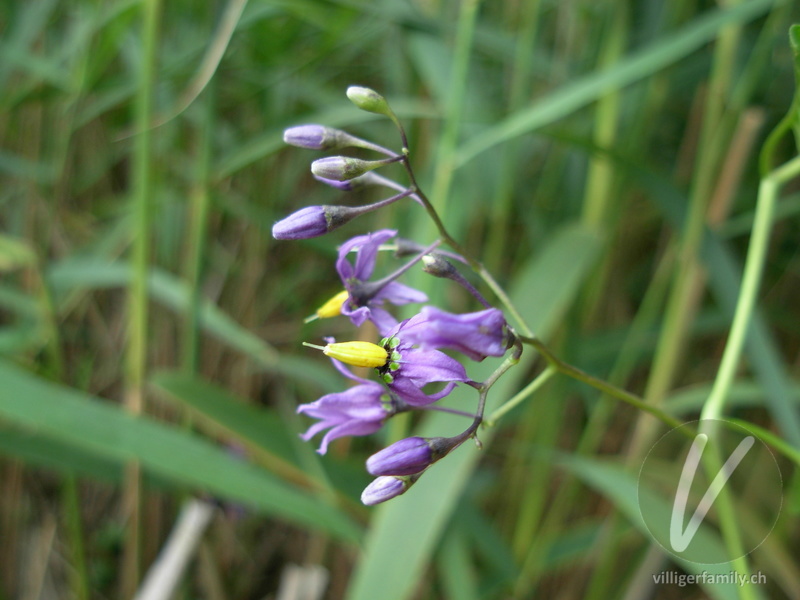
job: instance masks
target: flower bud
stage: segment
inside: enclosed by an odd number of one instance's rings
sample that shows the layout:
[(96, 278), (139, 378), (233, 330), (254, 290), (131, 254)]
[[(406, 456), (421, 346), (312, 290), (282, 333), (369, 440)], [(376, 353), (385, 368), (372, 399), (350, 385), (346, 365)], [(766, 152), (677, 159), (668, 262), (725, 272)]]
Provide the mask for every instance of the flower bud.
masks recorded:
[(321, 125), (311, 124), (288, 128), (284, 132), (283, 138), (285, 143), (302, 148), (318, 150), (325, 150), (338, 147), (338, 140), (337, 131)]
[(298, 147), (317, 150), (331, 150), (352, 147), (359, 147), (392, 153), (372, 143), (352, 135), (342, 130), (315, 124), (292, 127), (284, 131), (284, 142)]
[(450, 279), (457, 275), (457, 271), (453, 265), (448, 261), (440, 256), (430, 254), (422, 257), (423, 267), (423, 271), (429, 274), (437, 277)]
[(387, 163), (383, 161), (368, 161), (351, 157), (339, 156), (334, 156), (316, 160), (312, 163), (311, 168), (313, 175), (327, 179), (337, 181), (345, 181), (353, 179)]
[(290, 240), (307, 239), (320, 236), (342, 226), (365, 211), (364, 207), (355, 208), (335, 205), (324, 205), (307, 207), (295, 212), (274, 225), (272, 230), (273, 238), (281, 240)]
[(385, 98), (370, 88), (355, 86), (350, 86), (346, 92), (347, 97), (359, 108), (365, 111), (384, 115), (394, 119), (394, 115)]
[(366, 462), (367, 470), (370, 474), (378, 476), (394, 475), (399, 476), (412, 474), (421, 472), (445, 454), (448, 448), (444, 438), (434, 438), (428, 439), (420, 437), (412, 437), (403, 439), (372, 455)]
[(412, 485), (413, 481), (406, 477), (378, 477), (364, 489), (361, 496), (361, 500), (364, 505), (371, 506), (387, 501), (404, 493)]
[(352, 341), (350, 342), (339, 342), (329, 343), (324, 347), (318, 346), (304, 342), (303, 344), (310, 347), (322, 350), (325, 355), (350, 365), (362, 367), (373, 367), (377, 368), (385, 366), (388, 360), (388, 352), (382, 347), (372, 343), (363, 341)]
[(273, 238), (281, 240), (290, 240), (305, 239), (319, 236), (329, 232), (329, 223), (324, 206), (310, 206), (302, 209), (275, 223), (272, 229)]

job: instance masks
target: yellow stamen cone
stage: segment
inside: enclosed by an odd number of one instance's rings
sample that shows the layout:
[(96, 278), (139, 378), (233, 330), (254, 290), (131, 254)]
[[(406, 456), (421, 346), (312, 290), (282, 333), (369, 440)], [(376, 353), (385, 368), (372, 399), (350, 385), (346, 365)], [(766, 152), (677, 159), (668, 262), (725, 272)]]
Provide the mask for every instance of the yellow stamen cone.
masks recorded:
[(347, 290), (343, 290), (335, 295), (316, 310), (315, 314), (305, 319), (306, 324), (307, 323), (319, 318), (330, 318), (340, 315), (342, 306), (349, 296)]
[(352, 341), (350, 342), (332, 343), (322, 347), (310, 344), (304, 342), (304, 345), (322, 350), (325, 355), (351, 365), (361, 367), (382, 367), (386, 365), (388, 358), (388, 353), (383, 347), (369, 342), (359, 341)]

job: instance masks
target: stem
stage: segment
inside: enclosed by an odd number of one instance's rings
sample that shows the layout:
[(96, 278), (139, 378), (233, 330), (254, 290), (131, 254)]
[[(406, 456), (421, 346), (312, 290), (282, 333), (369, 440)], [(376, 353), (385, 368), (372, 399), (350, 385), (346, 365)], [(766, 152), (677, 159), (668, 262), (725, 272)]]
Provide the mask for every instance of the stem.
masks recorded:
[(518, 336), (521, 342), (534, 346), (537, 350), (547, 361), (549, 365), (561, 373), (591, 386), (600, 391), (650, 414), (671, 427), (679, 427), (684, 424), (660, 409), (647, 403), (639, 397), (604, 380), (595, 377), (563, 361), (554, 355), (545, 344), (535, 337)]
[(356, 207), (347, 207), (349, 216), (348, 220), (379, 209), (391, 204), (405, 197), (412, 195), (414, 191), (408, 189), (398, 194), (372, 204)]
[(193, 374), (197, 372), (199, 363), (200, 317), (201, 294), (200, 285), (203, 270), (205, 251), (208, 237), (207, 233), (211, 199), (209, 184), (212, 153), (212, 141), (214, 110), (214, 84), (210, 81), (205, 100), (205, 120), (202, 127), (197, 167), (197, 180), (190, 193), (190, 204), (188, 208), (188, 214), (190, 225), (187, 255), (185, 266), (189, 291), (189, 308), (185, 320), (182, 353), (183, 365), (186, 371)]
[(481, 263), (472, 257), (448, 232), (437, 212), (427, 197), (418, 186), (407, 155), (402, 162), (411, 180), (412, 186), (430, 217), (433, 220), (443, 242), (447, 244), (463, 257), (469, 266), (482, 278), (513, 317), (522, 331), (529, 336), (533, 336), (532, 332), (506, 293)]
[(472, 437), (475, 433), (483, 421), (483, 416), (485, 409), (486, 399), (491, 388), (502, 375), (511, 368), (518, 364), (523, 350), (523, 346), (518, 338), (515, 341), (515, 349), (511, 356), (507, 357), (503, 362), (485, 381), (478, 385), (479, 395), (479, 401), (474, 421), (464, 433), (465, 437)]
[(558, 372), (557, 368), (552, 365), (548, 365), (548, 367), (543, 371), (524, 388), (509, 400), (493, 412), (485, 421), (486, 426), (491, 427), (495, 425), (498, 420), (537, 391)]
[[(135, 226), (132, 253), (133, 270), (129, 293), (127, 374), (125, 405), (130, 414), (139, 415), (144, 411), (144, 385), (147, 356), (147, 332), (148, 310), (147, 287), (149, 252), (151, 236), (152, 158), (153, 147), (150, 124), (152, 120), (156, 54), (160, 0), (147, 0), (143, 5), (141, 64), (136, 107), (136, 128), (138, 135), (134, 142), (133, 163)], [(141, 514), (141, 474), (138, 462), (131, 462), (127, 468), (123, 504), (127, 510), (127, 532), (122, 558), (121, 597), (132, 597), (139, 577)]]
[(766, 256), (774, 209), (780, 186), (788, 180), (800, 174), (800, 157), (796, 157), (764, 178), (760, 185), (752, 234), (748, 250), (741, 288), (729, 336), (725, 348), (719, 370), (710, 394), (701, 413), (701, 419), (717, 419), (721, 416), (726, 398), (730, 389), (741, 354), (754, 307)]
[(414, 410), (426, 410), (449, 413), (474, 419), (476, 418), (476, 414), (458, 410), (446, 407), (437, 406), (436, 404), (426, 406), (418, 407), (414, 407)]
[(365, 284), (359, 289), (359, 296), (366, 296), (366, 299), (370, 299), (378, 293), (388, 284), (397, 279), (405, 273), (425, 256), (437, 248), (441, 244), (441, 240), (436, 240), (413, 259), (394, 272), (379, 280)]

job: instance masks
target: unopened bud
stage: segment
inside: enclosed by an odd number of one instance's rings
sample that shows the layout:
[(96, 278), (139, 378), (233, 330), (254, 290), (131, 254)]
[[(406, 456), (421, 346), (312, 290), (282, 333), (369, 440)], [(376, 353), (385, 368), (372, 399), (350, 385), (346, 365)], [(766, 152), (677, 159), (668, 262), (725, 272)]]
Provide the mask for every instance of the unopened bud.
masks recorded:
[(323, 235), (329, 231), (329, 223), (323, 206), (310, 206), (302, 209), (275, 223), (272, 229), (273, 238), (281, 240), (291, 240), (306, 239)]
[(384, 115), (394, 119), (394, 114), (385, 98), (370, 88), (355, 86), (350, 86), (346, 92), (347, 97), (360, 109), (370, 112)]
[(368, 458), (366, 464), (368, 472), (373, 475), (409, 475), (423, 471), (434, 462), (446, 454), (450, 448), (447, 443), (447, 438), (433, 438), (409, 437), (398, 441)]
[(423, 271), (431, 275), (438, 277), (451, 279), (457, 274), (457, 270), (455, 268), (448, 260), (436, 255), (430, 254), (422, 257), (423, 267)]
[(274, 239), (283, 240), (296, 240), (317, 237), (334, 230), (340, 227), (361, 214), (365, 213), (365, 207), (352, 207), (333, 205), (323, 205), (307, 207), (295, 212), (274, 225), (272, 231)]
[(383, 476), (377, 478), (365, 488), (361, 496), (362, 503), (368, 506), (379, 504), (403, 494), (417, 479), (413, 477), (403, 477)]
[(384, 161), (368, 161), (351, 157), (337, 156), (319, 159), (314, 161), (311, 166), (311, 170), (314, 175), (326, 179), (337, 181), (345, 181), (353, 179), (386, 164)]
[(326, 150), (341, 147), (339, 143), (339, 131), (320, 125), (310, 124), (289, 128), (284, 131), (283, 139), (285, 143), (302, 148), (318, 150)]

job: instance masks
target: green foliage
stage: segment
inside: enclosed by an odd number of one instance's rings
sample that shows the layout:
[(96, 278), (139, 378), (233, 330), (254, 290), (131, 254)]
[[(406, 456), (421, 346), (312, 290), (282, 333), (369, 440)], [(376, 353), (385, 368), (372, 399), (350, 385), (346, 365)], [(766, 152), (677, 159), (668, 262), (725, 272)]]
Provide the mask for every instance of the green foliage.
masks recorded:
[[(759, 586), (701, 585), (690, 592), (713, 598), (796, 598), (800, 437), (797, 218), (795, 184), (800, 130), (800, 19), (796, 3), (766, 0), (715, 3), (615, 2), (320, 0), (218, 3), (44, 1), (3, 3), (0, 68), (0, 481), (0, 598), (33, 596), (30, 586), (55, 586), (55, 597), (96, 598), (130, 597), (168, 535), (186, 496), (212, 498), (222, 505), (197, 554), (197, 577), (185, 576), (185, 597), (277, 597), (280, 580), (291, 564), (320, 564), (328, 570), (330, 598), (673, 598), (682, 590), (652, 583), (654, 572), (763, 571), (768, 583)], [(386, 147), (401, 147), (390, 119), (358, 109), (345, 97), (348, 86), (368, 86), (384, 96), (409, 134), (410, 160), (450, 232), (501, 282), (528, 327), (562, 360), (630, 392), (686, 422), (709, 410), (752, 429), (773, 448), (784, 477), (783, 491), (760, 484), (736, 503), (736, 522), (702, 527), (703, 542), (716, 557), (735, 554), (737, 530), (745, 538), (760, 527), (767, 506), (783, 501), (782, 516), (764, 544), (738, 563), (710, 568), (673, 558), (653, 543), (638, 512), (636, 471), (665, 426), (644, 413), (559, 372), (480, 436), (482, 452), (468, 443), (434, 466), (406, 495), (371, 510), (358, 504), (367, 456), (402, 434), (450, 435), (464, 429), (464, 417), (440, 412), (393, 420), (387, 433), (335, 443), (323, 458), (297, 436), (309, 425), (295, 407), (347, 386), (325, 358), (303, 349), (300, 342), (355, 335), (344, 318), (303, 325), (303, 319), (341, 287), (333, 267), (336, 245), (358, 233), (386, 226), (428, 245), (435, 229), (413, 201), (362, 217), (329, 236), (302, 242), (274, 242), (269, 233), (274, 221), (306, 205), (380, 201), (374, 189), (344, 194), (313, 182), (307, 166), (322, 154), (283, 146), (282, 129), (307, 122), (342, 128)], [(547, 364), (528, 346), (521, 359), (490, 391), (488, 414), (531, 383)], [(416, 272), (408, 274), (445, 310), (476, 310), (476, 303), (454, 287)], [(459, 388), (445, 403), (452, 409), (474, 411), (475, 390)], [(38, 571), (22, 565), (23, 549), (53, 548), (36, 556)], [(477, 381), (498, 366), (489, 359), (467, 369)], [(755, 211), (766, 196), (775, 211)], [(666, 515), (672, 499), (654, 499)], [(471, 278), (493, 302), (492, 289)]]

